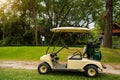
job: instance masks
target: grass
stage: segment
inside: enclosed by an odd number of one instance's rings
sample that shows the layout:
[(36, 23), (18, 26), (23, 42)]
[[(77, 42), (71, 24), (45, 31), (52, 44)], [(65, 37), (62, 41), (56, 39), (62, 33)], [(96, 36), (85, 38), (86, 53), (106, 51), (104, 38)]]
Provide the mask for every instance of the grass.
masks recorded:
[[(21, 47), (0, 47), (0, 60), (14, 60), (29, 61), (39, 61), (39, 58), (46, 53), (47, 47), (32, 47), (25, 46)], [(120, 49), (113, 49), (101, 48), (102, 56), (102, 62), (111, 63), (120, 63)], [(75, 47), (71, 47), (68, 49), (63, 49), (58, 55), (60, 58), (60, 60), (64, 61), (68, 59), (66, 58), (74, 52), (78, 50), (82, 51), (82, 48)], [(57, 47), (57, 50), (61, 48), (59, 47)], [(52, 48), (49, 49), (52, 51)]]
[(40, 55), (41, 56), (45, 53), (46, 47), (29, 47), (25, 46), (27, 47), (0, 47), (0, 60), (33, 60), (34, 61), (35, 60), (39, 60)]
[[(16, 69), (0, 68), (0, 80), (112, 80), (117, 79), (115, 80), (120, 80), (120, 76), (119, 75), (105, 74), (99, 74), (99, 76), (95, 78), (89, 78), (83, 75), (83, 73), (69, 72), (53, 72), (49, 74), (45, 75), (38, 74), (37, 70), (30, 70)], [(39, 61), (39, 57), (45, 54), (46, 52), (47, 47), (29, 47), (25, 46), (23, 47), (0, 47), (0, 60), (12, 60), (29, 61)], [(101, 48), (102, 56), (103, 56), (102, 61), (102, 62), (111, 63), (120, 63), (120, 49), (113, 49)], [(60, 57), (60, 60), (64, 61), (68, 58), (66, 57), (70, 55), (77, 50), (81, 50), (82, 52), (82, 48), (72, 47), (71, 46), (69, 50), (65, 49), (64, 49), (60, 52), (58, 56)], [(61, 48), (59, 47), (57, 47), (57, 50)], [(51, 49), (50, 49), (51, 51), (53, 50)]]
[[(30, 61), (38, 61), (40, 57), (41, 56), (45, 54), (47, 49), (47, 47), (29, 47), (26, 46), (22, 47), (0, 47), (0, 60), (20, 60), (27, 61), (25, 60)], [(65, 60), (67, 56), (68, 55), (73, 54), (69, 50), (63, 49), (61, 53), (60, 51), (59, 57), (60, 56), (62, 60)], [(54, 47), (50, 48), (50, 52), (52, 52), (53, 48)], [(54, 51), (58, 51), (56, 50), (60, 49), (60, 47), (56, 47), (58, 48)]]
[(10, 69), (0, 68), (0, 80), (113, 80), (117, 79), (115, 80), (120, 80), (120, 76), (119, 75), (105, 74), (99, 74), (99, 76), (95, 78), (90, 78), (83, 75), (83, 73), (69, 72), (53, 72), (49, 74), (45, 75), (37, 74), (39, 73), (35, 70), (24, 70), (14, 69)]
[(102, 55), (102, 62), (113, 63), (120, 63), (120, 49), (113, 49), (103, 48), (101, 49)]

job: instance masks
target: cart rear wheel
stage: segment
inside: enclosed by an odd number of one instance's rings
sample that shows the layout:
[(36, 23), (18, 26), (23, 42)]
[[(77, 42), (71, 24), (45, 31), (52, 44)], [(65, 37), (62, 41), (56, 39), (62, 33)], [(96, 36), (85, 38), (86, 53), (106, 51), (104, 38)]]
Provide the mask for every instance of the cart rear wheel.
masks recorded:
[(46, 74), (50, 72), (50, 68), (48, 64), (46, 63), (41, 63), (38, 67), (38, 72), (41, 74)]
[(86, 67), (85, 70), (85, 74), (90, 77), (94, 77), (98, 75), (98, 71), (97, 67), (93, 65), (90, 65)]

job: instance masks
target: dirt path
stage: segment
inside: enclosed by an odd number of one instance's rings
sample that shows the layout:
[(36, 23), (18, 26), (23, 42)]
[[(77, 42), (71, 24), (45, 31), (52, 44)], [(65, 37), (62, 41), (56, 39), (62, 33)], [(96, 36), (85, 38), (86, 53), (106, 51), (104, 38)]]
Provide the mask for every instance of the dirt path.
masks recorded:
[(0, 67), (3, 68), (10, 68), (23, 69), (37, 69), (38, 66), (40, 62), (36, 62), (30, 61), (32, 62), (26, 61), (0, 61)]
[(120, 75), (120, 64), (115, 64), (108, 63), (104, 64), (106, 66), (106, 69), (103, 70), (104, 73), (108, 73)]
[[(33, 62), (23, 61), (0, 61), (0, 68), (9, 68), (22, 69), (29, 69), (29, 70), (33, 69), (37, 69), (38, 66), (40, 62), (35, 62), (31, 61)], [(104, 64), (107, 68), (108, 69), (104, 69), (103, 72), (104, 73), (108, 73), (120, 75), (120, 64), (114, 64), (108, 63), (104, 63)]]

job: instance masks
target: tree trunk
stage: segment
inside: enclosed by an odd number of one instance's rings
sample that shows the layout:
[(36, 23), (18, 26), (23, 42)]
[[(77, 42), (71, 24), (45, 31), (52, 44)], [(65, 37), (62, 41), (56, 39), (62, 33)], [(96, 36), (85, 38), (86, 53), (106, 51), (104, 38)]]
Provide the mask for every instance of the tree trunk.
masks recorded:
[(35, 45), (38, 46), (38, 36), (37, 23), (37, 11), (36, 13), (35, 9), (33, 9), (33, 14), (34, 24), (35, 36)]
[(106, 12), (105, 21), (104, 34), (104, 39), (103, 46), (108, 48), (112, 48), (112, 26), (113, 20), (112, 22), (113, 18), (113, 0), (106, 0)]
[(2, 40), (6, 39), (5, 38), (5, 26), (3, 26), (3, 29)]

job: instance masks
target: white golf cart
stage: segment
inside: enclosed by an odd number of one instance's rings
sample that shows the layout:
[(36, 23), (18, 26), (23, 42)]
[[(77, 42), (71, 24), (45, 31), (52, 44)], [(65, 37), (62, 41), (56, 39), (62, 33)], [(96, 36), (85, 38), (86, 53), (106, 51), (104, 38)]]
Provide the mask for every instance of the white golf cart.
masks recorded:
[[(80, 71), (80, 72), (84, 72), (87, 76), (89, 76), (89, 77), (94, 77), (98, 75), (99, 71), (102, 71), (103, 70), (103, 67), (100, 61), (101, 60), (101, 53), (99, 57), (98, 53), (100, 53), (100, 51), (98, 50), (99, 48), (96, 48), (96, 52), (94, 51), (94, 53), (96, 53), (96, 55), (92, 55), (93, 53), (91, 54), (92, 51), (90, 52), (90, 47), (89, 50), (87, 50), (88, 48), (86, 47), (84, 48), (83, 52), (80, 52), (80, 51), (76, 51), (72, 55), (68, 57), (67, 61), (66, 61), (66, 63), (61, 63), (59, 62), (59, 57), (57, 55), (64, 48), (68, 49), (67, 45), (64, 44), (64, 46), (58, 51), (57, 52), (51, 52), (51, 53), (48, 53), (48, 50), (47, 50), (46, 54), (41, 57), (40, 57), (40, 59), (42, 63), (39, 64), (39, 66), (38, 66), (38, 71), (40, 74), (46, 74), (49, 73), (50, 71), (62, 71), (63, 70), (64, 71), (64, 70), (67, 70), (67, 71)], [(52, 32), (79, 32), (79, 33), (88, 33), (89, 32), (89, 29), (86, 28), (80, 28), (80, 27), (58, 27), (58, 28), (53, 28), (53, 29), (51, 29)], [(87, 57), (84, 57), (83, 54), (87, 53), (86, 54), (90, 54)], [(95, 48), (94, 48), (95, 51)], [(48, 48), (49, 49), (49, 48)], [(96, 57), (97, 57), (97, 58)]]

